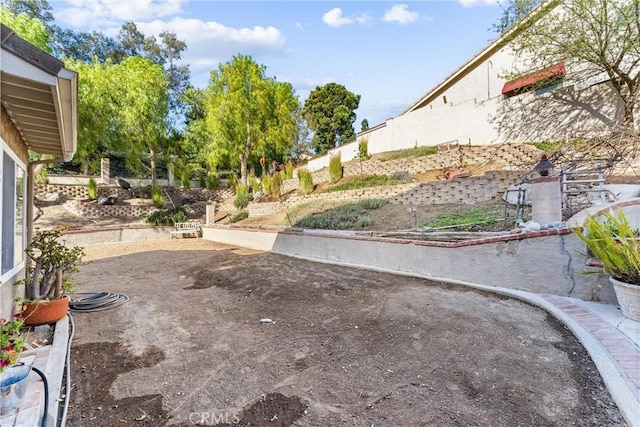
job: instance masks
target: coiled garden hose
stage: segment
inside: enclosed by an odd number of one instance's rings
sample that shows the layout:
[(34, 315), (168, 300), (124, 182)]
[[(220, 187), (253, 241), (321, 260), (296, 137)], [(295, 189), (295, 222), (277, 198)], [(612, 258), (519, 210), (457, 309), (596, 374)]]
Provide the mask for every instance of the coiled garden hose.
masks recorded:
[(116, 293), (101, 292), (97, 293), (78, 293), (73, 295), (81, 297), (72, 298), (69, 304), (69, 307), (72, 312), (92, 312), (101, 311), (117, 307), (126, 303), (129, 299), (127, 295)]

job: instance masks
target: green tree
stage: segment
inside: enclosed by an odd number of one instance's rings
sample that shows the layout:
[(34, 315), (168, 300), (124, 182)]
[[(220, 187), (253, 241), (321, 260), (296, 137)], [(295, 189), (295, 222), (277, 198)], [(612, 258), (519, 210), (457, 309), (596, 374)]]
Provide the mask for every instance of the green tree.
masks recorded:
[(295, 112), (299, 104), (292, 87), (289, 83), (278, 82), (273, 78), (267, 77), (265, 67), (256, 63), (250, 56), (237, 55), (229, 62), (220, 65), (218, 69), (211, 72), (210, 83), (207, 90), (206, 109), (206, 119), (212, 140), (209, 146), (210, 151), (209, 162), (214, 167), (225, 161), (230, 162), (232, 167), (239, 167), (242, 185), (247, 185), (247, 173), (249, 162), (253, 159), (256, 163), (260, 154), (267, 150), (289, 152), (295, 136), (296, 125)]
[(15, 13), (3, 5), (0, 5), (0, 21), (15, 32), (20, 37), (32, 44), (51, 54), (50, 37), (48, 31), (42, 22), (37, 18), (31, 18), (26, 12)]
[(365, 131), (369, 129), (369, 123), (367, 119), (366, 118), (362, 120), (361, 125), (361, 131)]
[[(206, 164), (206, 149), (209, 139), (209, 135), (206, 121), (205, 108), (206, 90), (193, 87), (188, 87), (182, 96), (182, 100), (186, 106), (186, 122), (182, 132), (182, 137), (177, 145), (172, 147), (172, 153), (190, 163), (197, 163), (201, 165)], [(228, 165), (222, 165), (223, 167), (228, 168)]]
[(355, 110), (359, 107), (360, 96), (350, 92), (342, 85), (335, 83), (330, 83), (323, 86), (316, 87), (310, 94), (304, 104), (304, 116), (309, 126), (315, 132), (311, 144), (316, 153), (324, 154), (331, 148), (337, 147), (355, 138), (355, 132), (353, 127), (356, 117)]
[(114, 64), (98, 62), (88, 63), (78, 60), (66, 60), (66, 67), (79, 73), (80, 77), (78, 85), (78, 137), (77, 150), (73, 160), (80, 163), (85, 173), (95, 172), (99, 166), (100, 158), (104, 152), (114, 150), (121, 138), (122, 127), (120, 121), (118, 106), (121, 103), (119, 99), (120, 86), (113, 72)]
[(578, 82), (606, 75), (623, 106), (624, 114), (619, 123), (628, 128), (634, 128), (634, 110), (637, 106), (640, 94), (640, 0), (567, 0), (559, 3), (555, 8), (553, 3), (546, 8), (539, 8), (535, 21), (517, 34), (512, 43), (515, 54), (520, 56), (530, 69), (542, 69), (563, 62), (570, 71), (566, 78)]
[(310, 130), (303, 116), (302, 108), (296, 111), (296, 133), (290, 155), (291, 159), (298, 165), (303, 159), (311, 154), (311, 149), (310, 145), (311, 139), (310, 134)]
[(115, 77), (121, 84), (118, 107), (126, 139), (122, 141), (126, 150), (128, 162), (138, 168), (147, 168), (141, 160), (147, 152), (150, 160), (150, 168), (152, 186), (156, 186), (156, 161), (159, 154), (166, 148), (167, 140), (165, 121), (167, 113), (167, 83), (162, 66), (148, 59), (134, 56), (126, 59), (115, 67)]
[(540, 4), (540, 0), (510, 0), (505, 7), (501, 2), (500, 6), (503, 11), (502, 15), (496, 23), (492, 24), (491, 29), (497, 33), (500, 34), (511, 28), (514, 24), (523, 18), (537, 6)]
[(165, 148), (167, 139), (165, 132), (164, 119), (166, 115), (166, 82), (162, 67), (145, 58), (137, 57), (129, 57), (119, 64), (114, 64), (109, 61), (102, 63), (97, 60), (90, 64), (79, 61), (67, 61), (67, 66), (80, 74), (78, 93), (78, 144), (76, 157), (86, 171), (94, 171), (98, 166), (100, 157), (108, 151), (125, 153), (128, 167), (137, 172), (149, 169), (142, 161), (148, 153), (151, 163), (150, 170), (153, 183), (155, 185), (155, 164), (158, 153)]

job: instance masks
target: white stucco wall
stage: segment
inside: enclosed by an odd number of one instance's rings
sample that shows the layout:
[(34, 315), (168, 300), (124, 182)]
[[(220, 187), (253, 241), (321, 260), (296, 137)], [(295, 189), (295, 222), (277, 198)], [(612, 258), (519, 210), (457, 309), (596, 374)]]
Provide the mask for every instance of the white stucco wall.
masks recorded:
[[(583, 137), (606, 131), (614, 118), (620, 118), (623, 113), (622, 105), (604, 75), (592, 77), (588, 80), (576, 82), (575, 77), (579, 70), (568, 67), (564, 87), (539, 96), (531, 92), (508, 98), (501, 93), (504, 85), (515, 71), (522, 72), (524, 60), (516, 58), (507, 46), (500, 48), (494, 47), (479, 53), (478, 57), (452, 75), (421, 98), (402, 114), (358, 135), (358, 139), (367, 138), (369, 154), (425, 146), (432, 146), (449, 142), (457, 142), (461, 144), (481, 145), (506, 142), (524, 142), (560, 140), (570, 137)], [(353, 143), (333, 150), (343, 152), (343, 160), (351, 160), (357, 153), (357, 144)], [(311, 160), (307, 166), (311, 172), (328, 166), (328, 155)]]

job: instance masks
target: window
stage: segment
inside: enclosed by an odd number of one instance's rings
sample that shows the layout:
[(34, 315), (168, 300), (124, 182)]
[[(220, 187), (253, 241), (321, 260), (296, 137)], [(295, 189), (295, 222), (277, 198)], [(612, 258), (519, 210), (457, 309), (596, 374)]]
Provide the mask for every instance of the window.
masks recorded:
[(534, 91), (536, 96), (543, 94), (562, 87), (566, 71), (565, 64), (562, 62), (556, 65), (524, 76), (520, 78), (509, 81), (504, 84), (502, 92), (506, 99), (524, 93)]
[(2, 231), (0, 238), (2, 253), (0, 263), (0, 281), (4, 282), (22, 268), (24, 263), (25, 231), (26, 167), (1, 139), (2, 145), (2, 161), (0, 165), (0, 198), (2, 202), (0, 213), (0, 222), (2, 226)]

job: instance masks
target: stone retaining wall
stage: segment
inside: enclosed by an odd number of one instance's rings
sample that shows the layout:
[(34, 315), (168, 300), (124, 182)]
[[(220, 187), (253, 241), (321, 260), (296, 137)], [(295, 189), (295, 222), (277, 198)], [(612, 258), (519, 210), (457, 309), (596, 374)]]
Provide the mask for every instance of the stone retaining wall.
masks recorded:
[(286, 208), (285, 204), (281, 202), (267, 202), (265, 203), (250, 203), (248, 207), (249, 217), (267, 216), (283, 210)]
[(157, 209), (152, 206), (134, 206), (112, 205), (99, 205), (96, 203), (89, 203), (78, 200), (66, 200), (63, 205), (68, 211), (78, 216), (90, 218), (109, 216), (116, 217), (132, 217), (136, 218), (143, 213), (149, 213)]
[(417, 205), (457, 203), (472, 204), (489, 201), (500, 196), (508, 187), (520, 179), (521, 172), (515, 171), (496, 171), (484, 173), (485, 175), (478, 177), (456, 178), (450, 181), (441, 181), (421, 183), (411, 190), (390, 199), (388, 203), (406, 205)]

